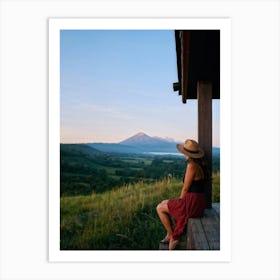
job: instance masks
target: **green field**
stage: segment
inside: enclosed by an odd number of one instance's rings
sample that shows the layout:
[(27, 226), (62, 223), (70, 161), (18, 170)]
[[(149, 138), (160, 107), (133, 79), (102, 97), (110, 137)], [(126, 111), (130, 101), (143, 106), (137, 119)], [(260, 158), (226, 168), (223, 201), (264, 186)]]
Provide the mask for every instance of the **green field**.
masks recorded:
[[(178, 198), (183, 183), (177, 179), (163, 179), (152, 184), (139, 183), (127, 185), (122, 187), (99, 194), (94, 194), (86, 196), (62, 197), (60, 201), (61, 213), (61, 225), (60, 229), (61, 235), (61, 250), (158, 250), (159, 242), (164, 236), (165, 232), (156, 212), (156, 207), (158, 203), (167, 198)], [(213, 175), (213, 202), (219, 202), (219, 193), (219, 173)]]
[(86, 146), (87, 145), (61, 145), (60, 186), (60, 196), (88, 195), (92, 193), (100, 193), (120, 187), (124, 185), (139, 182), (151, 183), (163, 178), (170, 174), (174, 177), (179, 178), (183, 178), (186, 162), (183, 157), (164, 157), (135, 154), (136, 155), (127, 154), (105, 153)]

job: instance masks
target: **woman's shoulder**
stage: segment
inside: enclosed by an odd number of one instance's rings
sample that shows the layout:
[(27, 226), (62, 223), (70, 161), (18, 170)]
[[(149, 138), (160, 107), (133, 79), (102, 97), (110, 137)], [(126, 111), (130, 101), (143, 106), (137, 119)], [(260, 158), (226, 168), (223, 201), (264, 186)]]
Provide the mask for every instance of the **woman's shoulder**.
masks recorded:
[(192, 161), (190, 161), (189, 163), (188, 161), (187, 170), (189, 173), (196, 173), (199, 168), (198, 164)]
[(197, 162), (193, 161), (189, 161), (191, 162), (188, 162), (188, 168), (195, 169), (199, 168), (200, 166)]
[(188, 168), (191, 172), (195, 174), (195, 179), (203, 179), (204, 177), (204, 173), (202, 168), (198, 163), (194, 161), (190, 161), (188, 164)]

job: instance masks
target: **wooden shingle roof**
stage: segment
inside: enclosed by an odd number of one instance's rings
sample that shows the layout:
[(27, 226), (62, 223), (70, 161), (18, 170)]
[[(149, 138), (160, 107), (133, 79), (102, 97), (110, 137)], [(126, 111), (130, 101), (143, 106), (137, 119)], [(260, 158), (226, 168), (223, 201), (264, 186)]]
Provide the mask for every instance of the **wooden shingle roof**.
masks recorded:
[(197, 81), (210, 81), (212, 84), (212, 99), (220, 99), (220, 30), (176, 30), (175, 33), (176, 51), (177, 57), (178, 83), (173, 83), (174, 91), (179, 91), (179, 95), (182, 95), (182, 102), (186, 103), (188, 99), (197, 99)]

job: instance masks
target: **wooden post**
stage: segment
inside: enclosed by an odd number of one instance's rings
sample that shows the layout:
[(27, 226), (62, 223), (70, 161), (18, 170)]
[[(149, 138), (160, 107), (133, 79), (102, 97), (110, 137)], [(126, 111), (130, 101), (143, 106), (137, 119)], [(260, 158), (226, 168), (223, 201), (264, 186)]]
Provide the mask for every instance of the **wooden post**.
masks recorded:
[[(197, 86), (198, 111), (198, 142), (201, 147), (205, 152), (205, 156), (212, 175), (212, 83), (205, 81), (198, 81)], [(206, 187), (206, 195), (207, 203), (206, 208), (212, 208), (212, 182), (210, 181)]]

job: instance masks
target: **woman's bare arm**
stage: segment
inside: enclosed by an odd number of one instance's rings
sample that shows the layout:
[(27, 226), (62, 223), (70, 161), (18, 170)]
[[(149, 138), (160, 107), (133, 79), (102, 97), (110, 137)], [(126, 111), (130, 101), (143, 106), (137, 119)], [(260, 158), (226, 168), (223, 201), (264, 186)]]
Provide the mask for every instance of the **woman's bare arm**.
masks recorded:
[(191, 184), (195, 177), (196, 173), (196, 168), (194, 164), (190, 163), (187, 166), (184, 182), (184, 185), (181, 192), (180, 198), (183, 198), (185, 196), (189, 189)]

